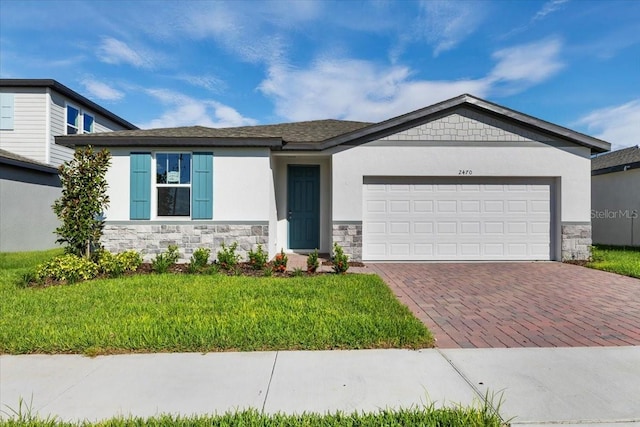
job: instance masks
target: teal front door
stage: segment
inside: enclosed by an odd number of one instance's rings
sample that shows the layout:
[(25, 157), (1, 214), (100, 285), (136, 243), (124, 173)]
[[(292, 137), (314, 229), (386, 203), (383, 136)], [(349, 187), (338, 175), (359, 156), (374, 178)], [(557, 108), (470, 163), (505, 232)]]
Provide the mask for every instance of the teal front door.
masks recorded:
[(310, 166), (288, 165), (288, 211), (289, 235), (289, 249), (314, 249), (319, 248), (319, 217), (320, 195), (320, 167), (313, 165)]

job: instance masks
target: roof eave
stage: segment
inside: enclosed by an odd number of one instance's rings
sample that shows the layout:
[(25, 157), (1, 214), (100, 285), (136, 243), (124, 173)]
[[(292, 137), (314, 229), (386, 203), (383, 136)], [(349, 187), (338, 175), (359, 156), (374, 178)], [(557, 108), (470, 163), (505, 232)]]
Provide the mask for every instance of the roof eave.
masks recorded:
[(0, 156), (0, 164), (5, 164), (11, 166), (13, 166), (30, 169), (42, 172), (53, 174), (58, 174), (58, 170), (54, 167), (50, 166), (42, 165), (34, 163), (12, 159)]
[(274, 149), (282, 147), (282, 138), (219, 138), (197, 137), (126, 137), (100, 136), (59, 136), (55, 138), (56, 144), (72, 148), (80, 146), (111, 147), (223, 147), (254, 148), (269, 148)]
[(640, 167), (640, 162), (630, 162), (632, 163), (621, 164), (591, 171), (591, 175), (594, 176), (601, 175), (618, 172), (624, 172), (628, 170), (639, 169)]

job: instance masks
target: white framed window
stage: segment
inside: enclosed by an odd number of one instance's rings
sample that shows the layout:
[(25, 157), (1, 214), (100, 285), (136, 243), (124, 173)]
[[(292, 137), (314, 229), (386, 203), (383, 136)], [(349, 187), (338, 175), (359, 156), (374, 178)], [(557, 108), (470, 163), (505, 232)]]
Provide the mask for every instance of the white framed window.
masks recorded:
[(66, 135), (72, 135), (82, 133), (94, 133), (94, 116), (71, 104), (66, 104)]
[(155, 153), (155, 159), (156, 177), (155, 179), (156, 217), (191, 217), (191, 174), (192, 154), (187, 152), (168, 152), (166, 153)]
[(72, 105), (68, 104), (66, 110), (66, 134), (71, 135), (80, 133), (79, 122), (80, 124), (80, 110)]

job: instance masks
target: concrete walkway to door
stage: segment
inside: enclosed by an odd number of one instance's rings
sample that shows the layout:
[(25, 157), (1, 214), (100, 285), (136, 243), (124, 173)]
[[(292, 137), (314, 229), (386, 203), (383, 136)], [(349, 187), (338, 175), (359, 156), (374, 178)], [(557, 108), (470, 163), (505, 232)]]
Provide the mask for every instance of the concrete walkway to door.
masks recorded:
[(367, 271), (381, 276), (400, 300), (434, 332), (438, 348), (554, 347), (611, 346), (640, 345), (640, 280), (578, 266), (553, 262), (514, 262), (510, 263), (381, 263), (367, 264)]

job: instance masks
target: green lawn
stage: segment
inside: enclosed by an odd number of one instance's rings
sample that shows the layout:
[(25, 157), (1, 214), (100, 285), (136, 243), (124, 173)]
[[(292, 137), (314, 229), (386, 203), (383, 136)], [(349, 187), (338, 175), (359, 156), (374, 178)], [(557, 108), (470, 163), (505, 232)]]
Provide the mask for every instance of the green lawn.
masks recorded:
[(393, 295), (378, 276), (352, 274), (289, 278), (266, 278), (182, 275), (144, 275), (115, 279), (103, 279), (70, 285), (41, 288), (24, 288), (17, 285), (20, 276), (31, 267), (58, 252), (21, 254), (0, 254), (0, 353), (18, 354), (33, 353), (82, 353), (91, 355), (127, 352), (184, 352), (276, 350), (293, 349), (347, 349), (396, 347), (405, 348), (422, 348), (433, 346), (432, 334)]
[(623, 275), (640, 278), (640, 248), (625, 248), (602, 246), (594, 246), (592, 253), (593, 261), (586, 264), (591, 268), (617, 273)]

